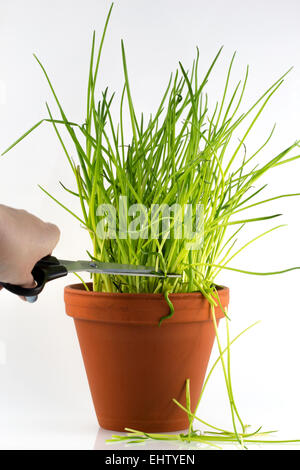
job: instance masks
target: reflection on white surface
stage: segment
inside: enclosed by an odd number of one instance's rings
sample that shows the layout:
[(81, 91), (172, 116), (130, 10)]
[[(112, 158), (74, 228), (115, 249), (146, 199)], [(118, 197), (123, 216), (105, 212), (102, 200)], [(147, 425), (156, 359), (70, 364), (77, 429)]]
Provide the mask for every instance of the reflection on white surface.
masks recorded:
[[(94, 446), (94, 450), (121, 450), (125, 451), (136, 450), (143, 450), (147, 451), (154, 450), (175, 450), (179, 451), (190, 450), (217, 450), (217, 446), (203, 444), (193, 443), (188, 444), (188, 443), (172, 441), (167, 442), (165, 441), (160, 441), (150, 440), (140, 444), (130, 444), (126, 442), (109, 443), (105, 442), (114, 435), (124, 436), (127, 434), (125, 433), (116, 432), (104, 430), (100, 428), (97, 433)], [(257, 443), (251, 443), (247, 444), (247, 450), (300, 450), (300, 443), (286, 443), (273, 443), (275, 444), (267, 443), (263, 444)], [(219, 450), (241, 450), (240, 446), (236, 444), (218, 443)], [(282, 436), (273, 437), (273, 439), (287, 439), (289, 437), (280, 435)], [(272, 439), (270, 436), (265, 439)]]
[[(99, 428), (94, 415), (85, 414), (57, 415), (42, 414), (36, 415), (32, 413), (27, 413), (25, 409), (23, 413), (0, 416), (0, 450), (95, 450), (118, 451), (143, 450), (147, 451), (156, 450), (173, 450), (177, 451), (186, 450), (213, 450), (214, 448), (208, 445), (191, 443), (191, 444), (173, 441), (158, 441), (150, 440), (142, 444), (129, 444), (125, 442), (105, 443), (114, 435), (125, 435), (125, 433), (110, 431)], [(254, 444), (248, 445), (249, 450), (300, 450), (300, 444)], [(294, 427), (273, 436), (274, 439), (291, 439), (299, 437), (296, 422)], [(220, 444), (223, 450), (238, 450), (239, 446), (232, 444)]]
[[(189, 444), (187, 443), (172, 441), (162, 441), (150, 440), (140, 444), (132, 444), (123, 441), (114, 443), (107, 443), (106, 441), (112, 438), (112, 435), (125, 436), (127, 434), (117, 431), (110, 431), (99, 428), (94, 445), (94, 450), (195, 450), (212, 448), (209, 446), (196, 444), (194, 443)], [(175, 434), (179, 434), (181, 431), (174, 433)], [(173, 434), (172, 432), (167, 434)]]

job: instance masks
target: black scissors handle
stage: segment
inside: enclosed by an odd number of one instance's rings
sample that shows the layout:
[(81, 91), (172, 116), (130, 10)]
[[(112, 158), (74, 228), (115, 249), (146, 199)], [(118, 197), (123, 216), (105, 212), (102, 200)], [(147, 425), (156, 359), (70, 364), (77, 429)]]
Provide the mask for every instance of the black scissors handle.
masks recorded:
[(60, 264), (59, 260), (53, 256), (48, 255), (37, 262), (32, 271), (32, 275), (36, 284), (33, 288), (26, 288), (19, 286), (7, 283), (0, 283), (4, 288), (14, 294), (28, 298), (36, 299), (36, 296), (40, 294), (44, 288), (45, 284), (49, 281), (65, 276), (69, 273), (64, 266)]

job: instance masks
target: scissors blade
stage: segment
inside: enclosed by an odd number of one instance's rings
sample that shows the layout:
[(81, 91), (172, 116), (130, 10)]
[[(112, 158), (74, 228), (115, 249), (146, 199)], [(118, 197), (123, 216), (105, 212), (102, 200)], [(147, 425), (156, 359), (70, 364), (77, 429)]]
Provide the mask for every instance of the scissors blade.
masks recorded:
[(86, 272), (103, 274), (118, 275), (135, 276), (158, 277), (169, 277), (178, 278), (182, 276), (180, 274), (172, 273), (165, 274), (162, 270), (157, 270), (153, 267), (126, 264), (110, 263), (101, 262), (95, 261), (79, 261), (59, 260), (60, 264), (64, 266), (69, 273), (80, 272)]

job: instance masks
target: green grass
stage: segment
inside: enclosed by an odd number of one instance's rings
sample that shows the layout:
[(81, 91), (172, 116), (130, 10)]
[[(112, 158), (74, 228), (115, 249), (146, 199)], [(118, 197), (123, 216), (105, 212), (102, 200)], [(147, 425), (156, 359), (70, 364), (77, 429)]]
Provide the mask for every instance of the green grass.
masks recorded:
[[(130, 264), (153, 265), (167, 272), (179, 272), (183, 278), (175, 280), (148, 278), (94, 275), (94, 290), (113, 292), (185, 292), (200, 291), (209, 298), (219, 273), (224, 269), (236, 269), (227, 265), (249, 244), (281, 227), (277, 225), (236, 249), (239, 234), (252, 224), (279, 217), (277, 213), (258, 217), (247, 216), (247, 210), (269, 203), (277, 198), (294, 196), (299, 194), (283, 194), (270, 198), (262, 198), (266, 183), (259, 184), (269, 171), (300, 157), (291, 152), (299, 147), (299, 142), (292, 143), (263, 164), (261, 156), (275, 129), (253, 154), (247, 155), (245, 147), (248, 138), (268, 102), (283, 83), (286, 73), (277, 79), (248, 109), (240, 112), (248, 78), (248, 67), (242, 80), (231, 86), (231, 73), (235, 58), (234, 54), (227, 70), (223, 92), (217, 105), (211, 109), (206, 87), (220, 54), (220, 49), (206, 73), (199, 73), (199, 50), (189, 72), (180, 62), (178, 69), (171, 75), (158, 107), (148, 119), (136, 115), (130, 88), (129, 75), (123, 41), (121, 47), (124, 76), (124, 87), (119, 102), (119, 119), (116, 123), (112, 115), (115, 95), (106, 88), (100, 96), (96, 96), (96, 87), (104, 39), (111, 12), (110, 8), (98, 49), (93, 33), (86, 102), (86, 118), (83, 124), (77, 123), (67, 117), (46, 71), (39, 59), (35, 56), (51, 89), (59, 114), (55, 118), (47, 103), (48, 117), (36, 124), (10, 147), (5, 153), (45, 121), (51, 123), (70, 165), (77, 188), (73, 190), (63, 187), (77, 199), (81, 215), (75, 214), (43, 188), (45, 192), (76, 218), (88, 230), (92, 240), (92, 257), (98, 260)], [(159, 209), (165, 204), (193, 205), (202, 204), (204, 216), (204, 236), (201, 250), (189, 250), (187, 238), (175, 239), (171, 223), (170, 238), (160, 235), (159, 239), (123, 238), (100, 240), (96, 233), (98, 221), (97, 209), (100, 204), (113, 204), (118, 212), (120, 195), (128, 197), (128, 205), (139, 203), (149, 208), (155, 203)], [(61, 126), (67, 131), (74, 144), (73, 150), (68, 150), (61, 135)], [(125, 141), (124, 130), (125, 119), (131, 122), (131, 138)], [(75, 150), (77, 162), (70, 156)]]

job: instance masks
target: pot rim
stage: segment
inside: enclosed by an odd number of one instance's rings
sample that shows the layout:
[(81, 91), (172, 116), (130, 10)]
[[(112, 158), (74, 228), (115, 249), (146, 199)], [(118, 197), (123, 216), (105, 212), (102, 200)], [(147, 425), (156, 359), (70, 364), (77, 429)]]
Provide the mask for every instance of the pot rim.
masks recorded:
[[(139, 293), (120, 293), (98, 292), (89, 292), (85, 290), (83, 284), (75, 284), (65, 287), (64, 296), (67, 314), (77, 320), (84, 320), (109, 323), (132, 325), (158, 325), (161, 318), (167, 316), (170, 311), (168, 304), (163, 294)], [(180, 293), (170, 294), (169, 297), (174, 306), (175, 311), (173, 315), (162, 322), (162, 326), (168, 324), (181, 323), (187, 323), (212, 320), (212, 310), (209, 301), (199, 292), (192, 293)], [(218, 301), (215, 310), (216, 319), (224, 317), (224, 312), (220, 305), (226, 308), (229, 302), (229, 290), (226, 286), (219, 289), (220, 304)]]
[[(101, 297), (106, 297), (123, 298), (121, 299), (130, 298), (148, 299), (150, 298), (153, 300), (161, 300), (165, 296), (161, 293), (132, 293), (110, 292), (104, 292), (86, 291), (82, 283), (77, 283), (64, 286), (65, 293), (75, 294), (80, 296)], [(195, 297), (206, 298), (201, 292), (195, 291), (196, 292), (182, 293), (170, 293), (168, 298), (181, 299)], [(220, 285), (216, 285), (217, 290), (221, 295), (229, 292), (229, 288), (225, 286)], [(85, 283), (88, 287), (92, 287), (92, 282)]]

